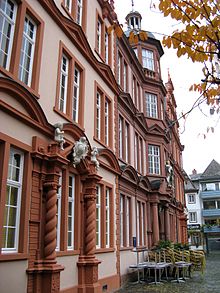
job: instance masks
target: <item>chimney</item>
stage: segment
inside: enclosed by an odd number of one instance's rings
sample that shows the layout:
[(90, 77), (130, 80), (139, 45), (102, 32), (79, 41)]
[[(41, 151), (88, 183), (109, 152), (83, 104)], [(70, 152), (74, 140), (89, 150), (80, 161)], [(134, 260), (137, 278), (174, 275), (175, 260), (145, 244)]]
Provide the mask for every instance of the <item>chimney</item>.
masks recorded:
[(197, 170), (195, 169), (193, 169), (192, 172), (193, 175), (196, 175), (197, 174)]

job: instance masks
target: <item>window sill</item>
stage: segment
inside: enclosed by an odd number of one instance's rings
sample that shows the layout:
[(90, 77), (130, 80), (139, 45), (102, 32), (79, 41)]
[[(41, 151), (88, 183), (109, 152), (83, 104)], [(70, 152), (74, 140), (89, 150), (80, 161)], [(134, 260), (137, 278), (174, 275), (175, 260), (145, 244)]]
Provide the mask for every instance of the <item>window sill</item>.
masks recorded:
[(61, 116), (69, 122), (75, 125), (77, 125), (77, 127), (78, 127), (83, 131), (84, 131), (86, 130), (82, 127), (80, 123), (77, 123), (70, 118), (67, 114), (65, 114), (59, 110), (55, 107), (53, 108), (54, 112), (55, 112)]
[(106, 253), (113, 252), (116, 250), (113, 248), (98, 248), (100, 249), (96, 249), (95, 254)]
[(32, 94), (34, 95), (36, 99), (39, 99), (40, 97), (39, 93), (35, 90), (28, 86), (22, 82), (10, 72), (5, 69), (4, 68), (0, 66), (0, 75), (1, 73), (4, 77), (8, 78), (7, 77), (13, 80), (20, 85), (26, 89)]
[(3, 253), (1, 254), (0, 255), (0, 262), (7, 261), (23, 260), (24, 260), (28, 259), (28, 255), (25, 253)]
[(129, 251), (133, 249), (133, 246), (130, 246), (126, 247), (120, 247), (120, 251), (128, 251), (129, 249)]

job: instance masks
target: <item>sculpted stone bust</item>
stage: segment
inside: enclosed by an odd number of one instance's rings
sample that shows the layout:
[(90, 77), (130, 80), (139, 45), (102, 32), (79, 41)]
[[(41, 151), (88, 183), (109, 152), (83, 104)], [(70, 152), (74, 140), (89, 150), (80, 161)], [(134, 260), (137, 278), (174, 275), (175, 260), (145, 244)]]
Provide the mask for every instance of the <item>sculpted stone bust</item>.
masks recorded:
[(88, 152), (88, 144), (86, 138), (87, 137), (81, 137), (75, 144), (75, 145), (73, 149), (73, 166), (76, 167), (81, 161), (81, 160), (85, 158)]
[(59, 123), (54, 124), (55, 129), (55, 133), (54, 140), (59, 143), (60, 149), (62, 150), (64, 149), (63, 146), (65, 142), (64, 136), (63, 125), (61, 122), (57, 122)]

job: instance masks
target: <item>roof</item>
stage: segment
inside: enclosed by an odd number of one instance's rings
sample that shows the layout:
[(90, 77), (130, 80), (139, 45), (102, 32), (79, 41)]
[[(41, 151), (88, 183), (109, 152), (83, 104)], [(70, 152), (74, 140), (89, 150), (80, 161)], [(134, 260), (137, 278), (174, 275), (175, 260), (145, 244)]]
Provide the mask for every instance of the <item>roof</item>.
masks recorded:
[(201, 176), (203, 179), (207, 177), (220, 177), (220, 165), (216, 160), (215, 162), (214, 158), (205, 170)]

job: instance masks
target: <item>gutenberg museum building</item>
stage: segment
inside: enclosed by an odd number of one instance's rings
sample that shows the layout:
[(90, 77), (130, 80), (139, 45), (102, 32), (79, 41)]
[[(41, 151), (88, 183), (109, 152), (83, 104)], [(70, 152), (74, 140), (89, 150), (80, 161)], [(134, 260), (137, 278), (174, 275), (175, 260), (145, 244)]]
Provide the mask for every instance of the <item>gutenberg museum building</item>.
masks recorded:
[[(149, 31), (147, 40), (141, 26), (141, 14), (132, 10), (126, 17), (128, 26), (122, 35), (114, 8), (114, 1), (98, 0), (0, 0), (0, 173), (0, 293), (90, 293), (111, 292), (119, 288), (127, 278), (129, 265), (135, 262), (134, 246), (151, 249), (161, 240), (169, 240), (173, 242), (187, 242), (187, 231), (184, 195), (184, 178), (181, 155), (183, 150), (179, 137), (173, 84), (168, 73), (168, 81), (164, 84), (161, 77), (160, 59), (164, 53), (160, 42)], [(134, 43), (129, 41), (134, 36)]]

